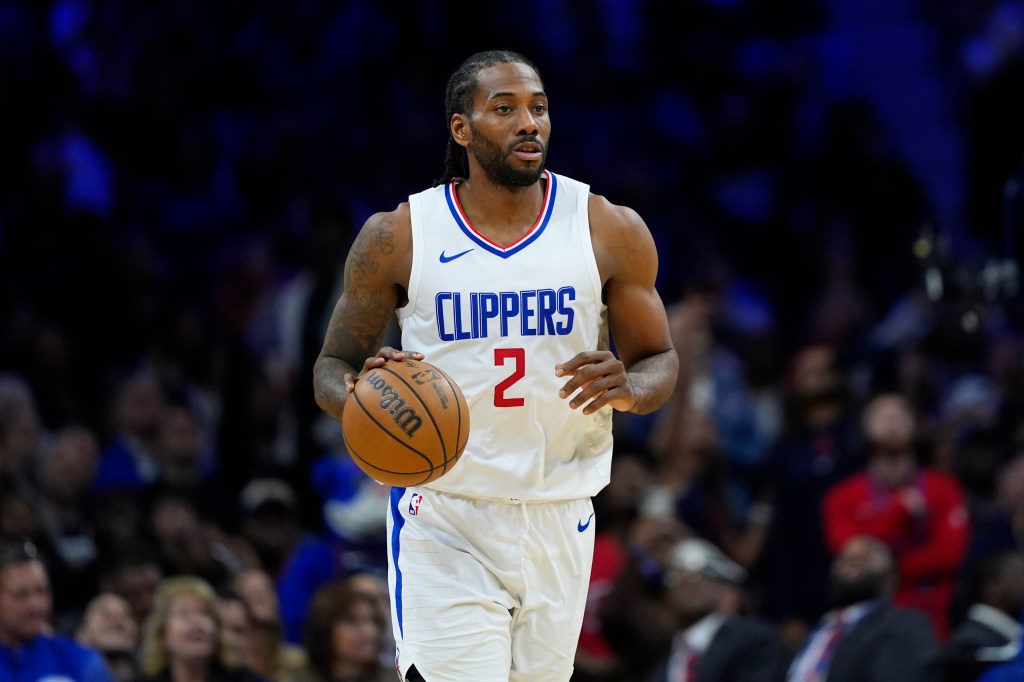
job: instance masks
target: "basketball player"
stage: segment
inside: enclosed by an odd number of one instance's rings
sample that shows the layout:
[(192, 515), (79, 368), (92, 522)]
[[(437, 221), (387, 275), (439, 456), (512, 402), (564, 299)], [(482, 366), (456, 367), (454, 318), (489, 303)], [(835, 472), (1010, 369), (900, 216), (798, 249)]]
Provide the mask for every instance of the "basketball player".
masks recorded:
[[(570, 679), (585, 604), (594, 540), (592, 497), (609, 482), (612, 409), (647, 414), (662, 405), (674, 388), (678, 366), (661, 301), (654, 287), (658, 256), (648, 228), (636, 213), (590, 193), (587, 185), (544, 169), (551, 130), (547, 96), (537, 70), (519, 54), (494, 51), (472, 55), (450, 78), (445, 99), (450, 133), (444, 176), (439, 185), (413, 196), (394, 211), (371, 216), (354, 242), (345, 265), (344, 292), (336, 306), (313, 376), (318, 405), (338, 420), (359, 376), (389, 359), (425, 358), (450, 374), (462, 388), (471, 410), (471, 433), (464, 454), (450, 472), (426, 486), (392, 489), (388, 522), (391, 598), (400, 676), (408, 680), (537, 681)], [(379, 347), (387, 323), (397, 312), (404, 351)], [(609, 351), (608, 326), (619, 357)]]

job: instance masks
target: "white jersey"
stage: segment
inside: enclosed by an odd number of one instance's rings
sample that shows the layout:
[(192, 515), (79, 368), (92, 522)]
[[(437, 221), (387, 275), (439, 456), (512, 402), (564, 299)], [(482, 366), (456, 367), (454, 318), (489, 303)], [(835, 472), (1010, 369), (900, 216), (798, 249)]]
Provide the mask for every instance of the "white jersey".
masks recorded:
[(425, 353), (425, 360), (443, 369), (458, 383), (468, 402), (471, 420), (469, 443), (456, 467), (424, 488), (474, 497), (523, 500), (558, 500), (593, 496), (609, 482), (612, 446), (610, 405), (588, 416), (569, 407), (569, 399), (560, 399), (557, 392), (570, 376), (556, 377), (554, 367), (581, 352), (607, 348), (606, 306), (601, 301), (601, 283), (591, 241), (588, 210), (589, 186), (547, 171), (544, 206), (533, 228), (514, 244), (501, 247), (476, 231), (462, 210), (453, 183), (410, 196), (413, 254), (407, 305), (397, 310), (404, 349)]

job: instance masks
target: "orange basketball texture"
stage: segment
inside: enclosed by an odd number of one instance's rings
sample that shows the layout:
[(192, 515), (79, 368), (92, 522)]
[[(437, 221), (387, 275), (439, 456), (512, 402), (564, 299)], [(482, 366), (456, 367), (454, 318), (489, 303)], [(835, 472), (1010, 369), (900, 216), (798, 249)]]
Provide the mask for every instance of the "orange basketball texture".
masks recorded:
[(344, 440), (350, 455), (365, 473), (383, 484), (402, 487), (425, 484), (440, 477), (454, 466), (466, 446), (470, 426), (468, 405), (459, 387), (446, 373), (429, 363), (413, 360), (388, 360), (384, 365), (368, 370), (357, 380), (354, 391), (347, 399), (342, 418)]

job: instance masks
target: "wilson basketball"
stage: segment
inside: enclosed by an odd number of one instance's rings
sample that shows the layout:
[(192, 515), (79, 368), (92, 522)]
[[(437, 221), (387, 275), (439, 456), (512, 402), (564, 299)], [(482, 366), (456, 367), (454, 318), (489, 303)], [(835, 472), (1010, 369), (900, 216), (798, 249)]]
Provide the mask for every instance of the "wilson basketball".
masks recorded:
[(352, 459), (371, 477), (383, 484), (403, 487), (424, 484), (434, 480), (451, 470), (467, 445), (470, 425), (468, 406), (460, 389), (445, 372), (425, 362), (413, 360), (389, 360), (382, 366), (369, 370), (357, 380), (354, 391), (347, 399), (342, 418), (344, 440)]

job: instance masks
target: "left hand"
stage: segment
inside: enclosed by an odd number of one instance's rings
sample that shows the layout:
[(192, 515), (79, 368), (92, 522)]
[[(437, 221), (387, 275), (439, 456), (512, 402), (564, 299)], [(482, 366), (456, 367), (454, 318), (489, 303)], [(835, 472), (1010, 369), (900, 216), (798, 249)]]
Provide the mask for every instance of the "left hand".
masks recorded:
[(572, 396), (579, 389), (583, 389), (570, 401), (570, 407), (574, 410), (587, 403), (583, 410), (583, 414), (590, 414), (607, 404), (620, 411), (628, 411), (635, 405), (636, 398), (622, 362), (609, 351), (591, 351), (578, 354), (568, 361), (555, 366), (555, 376), (571, 375), (571, 379), (563, 385), (558, 394), (563, 399)]

